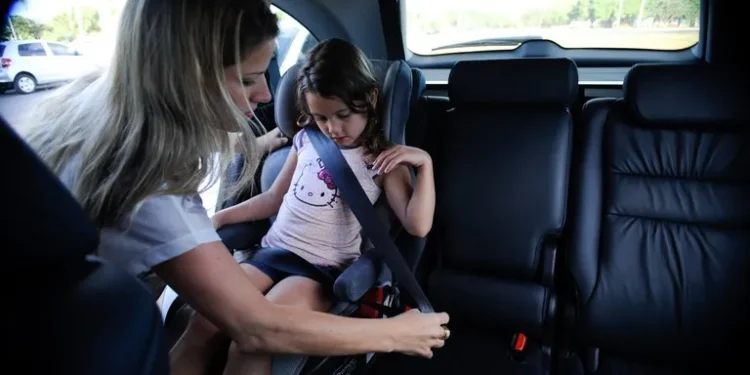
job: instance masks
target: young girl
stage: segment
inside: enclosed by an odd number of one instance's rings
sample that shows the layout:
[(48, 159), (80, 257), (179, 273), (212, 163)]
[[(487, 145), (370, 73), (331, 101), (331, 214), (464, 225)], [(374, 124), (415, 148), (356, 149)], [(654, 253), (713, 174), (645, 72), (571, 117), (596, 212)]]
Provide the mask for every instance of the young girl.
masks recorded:
[[(329, 295), (336, 277), (360, 255), (361, 227), (356, 217), (339, 195), (337, 188), (303, 127), (293, 138), (293, 147), (283, 168), (270, 190), (240, 204), (216, 213), (213, 218), (216, 228), (233, 223), (260, 220), (277, 214), (277, 219), (261, 242), (263, 248), (243, 265), (256, 286), (272, 301), (279, 304), (292, 304), (308, 309), (327, 312), (331, 303)], [(302, 114), (299, 125), (312, 123), (340, 147), (344, 156), (373, 204), (384, 190), (390, 206), (409, 233), (418, 237), (425, 237), (432, 226), (435, 203), (435, 193), (431, 158), (425, 151), (412, 147), (390, 145), (384, 137), (377, 110), (379, 88), (368, 59), (356, 46), (339, 39), (332, 39), (320, 43), (309, 52), (298, 76), (297, 101)], [(231, 351), (227, 372), (270, 373), (270, 358)], [(413, 186), (408, 166), (417, 168), (417, 179)]]

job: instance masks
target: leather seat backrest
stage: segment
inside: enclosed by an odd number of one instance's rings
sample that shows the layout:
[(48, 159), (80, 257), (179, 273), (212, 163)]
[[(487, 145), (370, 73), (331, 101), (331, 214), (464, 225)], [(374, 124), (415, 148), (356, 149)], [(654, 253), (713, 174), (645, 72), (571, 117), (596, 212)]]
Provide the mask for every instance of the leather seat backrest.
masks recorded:
[(628, 367), (614, 368), (618, 357), (652, 364), (713, 365), (731, 360), (732, 345), (746, 339), (750, 280), (750, 118), (748, 73), (709, 65), (645, 64), (633, 67), (626, 77), (624, 99), (593, 99), (584, 106), (580, 150), (574, 169), (570, 271), (576, 286), (578, 316), (576, 336), (592, 355), (600, 351), (603, 374), (623, 371)]
[[(428, 242), (429, 252), (439, 254), (438, 266), (429, 277), (428, 294), (436, 309), (451, 313), (451, 325), (456, 333), (452, 350), (446, 346), (445, 358), (462, 355), (461, 367), (471, 363), (471, 373), (498, 361), (510, 361), (518, 373), (530, 373), (550, 366), (551, 358), (542, 348), (552, 345), (555, 319), (554, 267), (559, 236), (565, 224), (568, 180), (573, 126), (569, 108), (576, 100), (578, 88), (577, 67), (571, 59), (521, 59), (515, 60), (462, 61), (454, 66), (449, 76), (448, 91), (453, 109), (448, 112), (449, 120), (437, 136), (435, 162), (437, 201), (435, 224)], [(521, 332), (529, 338), (526, 346), (527, 360), (516, 362), (510, 358), (509, 347), (513, 334)], [(480, 353), (497, 353), (488, 358)]]
[(461, 61), (454, 66), (449, 76), (449, 97), (454, 106), (452, 131), (443, 141), (445, 159), (440, 172), (440, 223), (445, 226), (444, 261), (455, 268), (533, 280), (539, 271), (542, 250), (546, 242), (552, 240), (561, 231), (565, 218), (568, 175), (572, 136), (572, 122), (569, 106), (574, 103), (577, 95), (577, 71), (574, 61), (567, 59), (525, 59), (521, 60)]
[(4, 252), (3, 273), (11, 289), (9, 298), (4, 299), (10, 307), (4, 339), (11, 344), (5, 365), (22, 367), (25, 373), (155, 375), (168, 373), (167, 351), (162, 342), (162, 323), (154, 298), (145, 285), (121, 269), (91, 256), (98, 247), (98, 234), (79, 205), (60, 182), (3, 120), (0, 124), (0, 157), (7, 162), (6, 176), (12, 176), (12, 183), (6, 184), (3, 191), (7, 199), (3, 206), (8, 212), (0, 218), (0, 229)]

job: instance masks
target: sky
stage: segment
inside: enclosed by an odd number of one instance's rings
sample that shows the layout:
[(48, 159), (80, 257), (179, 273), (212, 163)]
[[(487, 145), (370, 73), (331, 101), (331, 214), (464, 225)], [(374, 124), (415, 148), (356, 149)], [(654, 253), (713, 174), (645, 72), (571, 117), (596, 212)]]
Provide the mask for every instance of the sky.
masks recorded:
[(115, 4), (124, 2), (124, 0), (18, 0), (9, 13), (12, 15), (19, 15), (33, 20), (42, 22), (47, 21), (75, 5), (94, 7), (109, 4)]

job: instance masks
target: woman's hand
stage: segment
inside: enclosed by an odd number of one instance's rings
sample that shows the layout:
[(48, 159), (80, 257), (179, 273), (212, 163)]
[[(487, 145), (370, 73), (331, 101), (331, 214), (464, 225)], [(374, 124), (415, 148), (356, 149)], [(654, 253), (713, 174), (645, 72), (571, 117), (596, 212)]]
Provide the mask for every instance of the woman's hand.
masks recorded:
[(393, 339), (396, 345), (395, 351), (410, 355), (416, 355), (431, 359), (433, 355), (432, 349), (443, 347), (446, 339), (450, 336), (450, 331), (445, 326), (449, 320), (448, 314), (444, 313), (438, 313), (424, 314), (416, 310), (411, 310), (394, 317), (389, 320), (397, 327), (392, 331)]
[(257, 143), (263, 153), (269, 153), (274, 151), (284, 145), (288, 142), (288, 138), (285, 137), (278, 127), (265, 134), (257, 138)]
[(415, 147), (396, 145), (378, 155), (373, 164), (373, 168), (377, 169), (379, 174), (388, 174), (400, 164), (405, 164), (410, 165), (416, 168), (419, 168), (432, 162), (430, 155), (425, 151)]

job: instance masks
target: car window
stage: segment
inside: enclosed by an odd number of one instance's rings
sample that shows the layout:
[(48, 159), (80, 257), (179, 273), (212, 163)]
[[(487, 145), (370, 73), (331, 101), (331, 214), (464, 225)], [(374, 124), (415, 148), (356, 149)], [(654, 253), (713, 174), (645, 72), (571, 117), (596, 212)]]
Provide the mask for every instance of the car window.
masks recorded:
[[(302, 51), (306, 53), (316, 45), (318, 44), (318, 40), (311, 34), (308, 34), (302, 47)], [(298, 60), (300, 63), (303, 59), (305, 55), (300, 55), (300, 57)]]
[(272, 6), (272, 11), (276, 14), (279, 19), (279, 34), (277, 38), (277, 60), (279, 65), (280, 73), (283, 75), (289, 67), (303, 60), (306, 53), (319, 42), (310, 32), (309, 30), (288, 14), (279, 8)]
[(76, 56), (75, 50), (67, 46), (61, 44), (53, 43), (48, 43), (48, 45), (53, 55), (58, 56)]
[(0, 56), (3, 56), (4, 54), (4, 53), (6, 46), (5, 44), (0, 44)]
[(477, 0), (445, 1), (423, 0), (405, 0), (406, 16), (406, 45), (413, 53), (424, 55), (494, 50), (515, 50), (524, 40), (537, 39), (551, 40), (564, 48), (633, 49), (672, 51), (686, 49), (696, 44), (699, 39), (700, 0), (495, 0), (491, 1)]
[(42, 44), (40, 43), (25, 43), (18, 45), (18, 52), (19, 56), (27, 57), (36, 56), (48, 56)]

